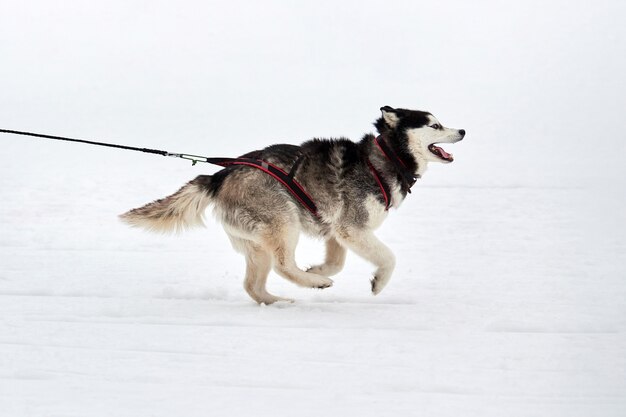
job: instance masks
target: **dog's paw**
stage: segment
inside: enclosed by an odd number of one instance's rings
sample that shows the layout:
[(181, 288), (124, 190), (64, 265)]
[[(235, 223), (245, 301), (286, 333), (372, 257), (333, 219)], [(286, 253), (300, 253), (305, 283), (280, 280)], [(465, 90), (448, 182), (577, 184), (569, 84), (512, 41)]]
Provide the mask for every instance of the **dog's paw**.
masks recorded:
[(259, 295), (251, 295), (254, 300), (260, 305), (270, 305), (276, 303), (294, 303), (295, 301), (294, 299), (275, 296), (266, 292), (266, 293)]
[(276, 303), (295, 303), (295, 299), (286, 298), (274, 296), (270, 296), (265, 298), (258, 302), (259, 304), (270, 305)]
[(372, 280), (371, 281), (371, 290), (373, 295), (378, 295), (383, 289), (386, 286), (390, 279), (390, 274), (376, 274)]
[(395, 265), (395, 261), (392, 257), (391, 261), (386, 265), (380, 267), (375, 271), (373, 279), (371, 281), (371, 289), (374, 296), (380, 293), (390, 280)]
[(319, 276), (311, 280), (311, 288), (324, 289), (332, 286), (334, 282), (329, 278), (323, 276)]
[(378, 281), (377, 277), (375, 277), (370, 281), (371, 283), (371, 290), (373, 295), (377, 295), (382, 291), (383, 287), (383, 285), (381, 285), (379, 279)]

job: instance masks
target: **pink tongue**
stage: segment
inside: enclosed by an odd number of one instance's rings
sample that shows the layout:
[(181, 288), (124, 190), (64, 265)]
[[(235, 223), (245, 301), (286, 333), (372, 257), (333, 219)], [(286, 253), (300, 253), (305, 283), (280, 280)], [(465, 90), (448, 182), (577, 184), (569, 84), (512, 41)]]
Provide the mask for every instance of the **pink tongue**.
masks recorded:
[(440, 147), (433, 145), (441, 154), (445, 159), (449, 159), (451, 155), (446, 152)]

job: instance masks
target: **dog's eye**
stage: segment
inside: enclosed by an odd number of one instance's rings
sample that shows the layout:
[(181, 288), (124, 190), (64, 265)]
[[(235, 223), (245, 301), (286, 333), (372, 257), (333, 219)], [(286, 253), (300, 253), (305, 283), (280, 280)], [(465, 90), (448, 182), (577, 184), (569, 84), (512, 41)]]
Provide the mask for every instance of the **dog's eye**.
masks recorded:
[(442, 127), (438, 124), (434, 124), (430, 126), (428, 126), (434, 129), (439, 129)]

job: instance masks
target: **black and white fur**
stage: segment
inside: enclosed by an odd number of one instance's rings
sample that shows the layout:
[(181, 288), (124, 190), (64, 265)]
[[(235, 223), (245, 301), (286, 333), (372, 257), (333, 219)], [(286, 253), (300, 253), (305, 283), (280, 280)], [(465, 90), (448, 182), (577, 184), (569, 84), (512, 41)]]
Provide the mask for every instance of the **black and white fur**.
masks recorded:
[[(270, 294), (266, 289), (266, 280), (271, 269), (288, 280), (300, 286), (314, 288), (329, 288), (334, 282), (329, 278), (343, 270), (347, 248), (374, 264), (376, 268), (372, 282), (372, 293), (378, 295), (389, 281), (395, 266), (395, 255), (373, 233), (382, 223), (388, 214), (380, 187), (368, 165), (369, 160), (389, 188), (392, 207), (398, 208), (407, 195), (396, 168), (374, 143), (375, 136), (367, 133), (358, 144), (347, 139), (314, 139), (299, 145), (273, 145), (246, 155), (265, 160), (289, 171), (297, 159), (304, 156), (295, 177), (317, 204), (319, 218), (314, 217), (274, 178), (255, 168), (241, 165), (224, 168), (212, 176), (202, 175), (191, 181), (174, 194), (121, 215), (121, 219), (133, 226), (163, 232), (176, 231), (203, 224), (203, 212), (212, 203), (215, 216), (222, 224), (235, 249), (246, 257), (245, 291), (258, 303), (270, 304), (280, 300), (293, 301)], [(444, 127), (431, 113), (384, 106), (375, 126), (382, 138), (415, 176), (422, 176), (429, 162), (451, 162), (453, 157), (434, 144), (459, 142), (464, 136), (466, 131)], [(324, 239), (326, 243), (326, 262), (304, 271), (296, 266), (295, 249), (301, 232)]]

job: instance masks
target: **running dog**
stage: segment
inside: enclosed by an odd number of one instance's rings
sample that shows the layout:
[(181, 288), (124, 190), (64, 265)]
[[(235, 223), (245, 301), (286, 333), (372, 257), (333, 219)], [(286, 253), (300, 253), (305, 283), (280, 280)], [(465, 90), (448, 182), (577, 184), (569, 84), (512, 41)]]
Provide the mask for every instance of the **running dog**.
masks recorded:
[[(315, 204), (316, 210), (312, 211), (282, 182), (253, 166), (231, 165), (212, 175), (200, 175), (172, 195), (122, 214), (120, 218), (130, 225), (161, 232), (177, 231), (203, 224), (203, 212), (212, 203), (215, 216), (222, 224), (235, 250), (243, 254), (246, 260), (245, 290), (258, 304), (271, 304), (277, 301), (294, 301), (270, 294), (266, 289), (267, 276), (272, 268), (279, 275), (300, 286), (312, 288), (328, 288), (334, 283), (330, 278), (343, 270), (347, 248), (374, 264), (376, 268), (371, 284), (373, 294), (379, 294), (390, 280), (395, 264), (395, 254), (372, 233), (386, 218), (390, 207), (399, 207), (414, 183), (425, 171), (429, 162), (452, 163), (453, 156), (437, 145), (441, 143), (454, 143), (464, 139), (464, 129), (445, 128), (431, 113), (385, 106), (381, 108), (382, 116), (374, 123), (379, 135), (367, 134), (357, 143), (344, 138), (334, 139), (312, 139), (299, 146), (278, 144), (244, 155), (262, 161), (263, 166), (271, 165), (287, 172)], [(324, 239), (326, 243), (325, 262), (303, 271), (295, 264), (295, 249), (301, 232)]]

